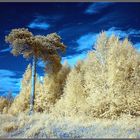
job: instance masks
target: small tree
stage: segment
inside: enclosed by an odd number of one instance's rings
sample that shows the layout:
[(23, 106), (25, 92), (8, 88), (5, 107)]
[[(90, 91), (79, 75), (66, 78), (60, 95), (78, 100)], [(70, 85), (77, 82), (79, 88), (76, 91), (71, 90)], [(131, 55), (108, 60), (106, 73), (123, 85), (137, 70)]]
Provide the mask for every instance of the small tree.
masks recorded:
[(61, 67), (61, 58), (58, 52), (60, 49), (60, 51), (64, 51), (65, 50), (65, 46), (62, 42), (61, 44), (61, 40), (60, 36), (55, 33), (48, 34), (47, 36), (35, 35), (28, 31), (29, 30), (24, 28), (21, 28), (17, 29), (13, 29), (8, 36), (5, 37), (6, 42), (9, 43), (12, 49), (11, 52), (14, 56), (18, 56), (18, 55), (22, 54), (24, 58), (28, 58), (32, 57), (33, 61), (32, 66), (32, 84), (30, 108), (30, 113), (34, 112), (33, 111), (35, 91), (35, 87), (36, 71), (36, 64), (38, 59), (42, 59), (45, 62), (47, 62), (47, 68), (48, 72), (58, 72)]

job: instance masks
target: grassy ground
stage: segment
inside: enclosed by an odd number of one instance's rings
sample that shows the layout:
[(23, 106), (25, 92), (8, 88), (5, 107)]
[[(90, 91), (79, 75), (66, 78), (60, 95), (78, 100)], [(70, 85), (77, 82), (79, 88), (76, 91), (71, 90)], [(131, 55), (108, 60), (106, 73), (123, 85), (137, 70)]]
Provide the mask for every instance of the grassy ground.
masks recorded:
[(14, 116), (1, 114), (0, 117), (0, 138), (140, 138), (140, 117), (123, 116), (120, 118), (116, 120), (98, 119), (94, 119), (90, 120), (90, 119), (76, 118), (72, 120), (71, 118), (63, 118), (57, 119), (51, 116), (52, 115), (42, 114), (35, 114), (31, 116), (25, 114), (21, 114), (17, 116)]

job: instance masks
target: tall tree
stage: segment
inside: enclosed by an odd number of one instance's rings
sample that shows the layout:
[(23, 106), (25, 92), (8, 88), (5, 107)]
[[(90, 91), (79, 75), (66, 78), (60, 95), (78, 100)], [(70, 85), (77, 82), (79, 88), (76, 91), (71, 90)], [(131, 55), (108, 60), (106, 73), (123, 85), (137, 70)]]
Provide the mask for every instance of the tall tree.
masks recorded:
[(33, 59), (32, 68), (32, 85), (30, 103), (30, 114), (34, 111), (33, 106), (34, 108), (35, 89), (36, 70), (36, 68), (37, 60), (40, 59), (47, 63), (46, 68), (47, 72), (52, 72), (54, 73), (60, 70), (61, 66), (61, 58), (59, 54), (59, 50), (60, 51), (64, 52), (66, 47), (65, 46), (61, 41), (61, 37), (55, 33), (48, 34), (47, 36), (35, 35), (34, 35), (27, 29), (23, 28), (19, 28), (17, 29), (12, 29), (8, 36), (5, 37), (5, 41), (10, 44), (11, 49), (12, 47), (11, 53), (15, 56), (22, 54), (24, 58), (28, 58), (27, 59), (31, 57)]

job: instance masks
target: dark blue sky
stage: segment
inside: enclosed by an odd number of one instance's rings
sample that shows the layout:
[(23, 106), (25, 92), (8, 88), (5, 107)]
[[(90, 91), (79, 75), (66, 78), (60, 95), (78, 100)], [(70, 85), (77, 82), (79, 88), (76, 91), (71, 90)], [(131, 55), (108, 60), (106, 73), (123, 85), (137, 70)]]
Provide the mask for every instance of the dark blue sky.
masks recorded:
[[(138, 50), (140, 46), (140, 3), (110, 3), (104, 2), (84, 3), (79, 3), (0, 3), (0, 95), (4, 94), (9, 91), (11, 91), (14, 93), (18, 93), (20, 86), (20, 81), (27, 65), (32, 61), (27, 61), (20, 56), (15, 58), (10, 52), (8, 46), (4, 41), (4, 37), (9, 33), (11, 29), (15, 28), (26, 27), (35, 34), (47, 35), (49, 33), (56, 32), (62, 37), (63, 41), (67, 46), (67, 50), (62, 59), (62, 64), (66, 59), (71, 66), (75, 64), (78, 59), (83, 59), (86, 55), (87, 51), (91, 50), (98, 34), (102, 31), (105, 30), (108, 36), (114, 33), (120, 36), (120, 38), (128, 37), (132, 42)], [(43, 73), (42, 67), (43, 65), (40, 61), (38, 64), (38, 72), (42, 77)]]

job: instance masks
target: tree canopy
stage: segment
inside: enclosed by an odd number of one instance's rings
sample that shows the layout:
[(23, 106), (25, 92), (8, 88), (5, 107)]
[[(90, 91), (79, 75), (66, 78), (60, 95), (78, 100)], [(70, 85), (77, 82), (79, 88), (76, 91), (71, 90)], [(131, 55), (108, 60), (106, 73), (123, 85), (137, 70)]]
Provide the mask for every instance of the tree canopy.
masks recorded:
[(61, 41), (61, 37), (56, 33), (51, 33), (45, 36), (39, 35), (33, 35), (28, 29), (24, 28), (20, 28), (11, 30), (8, 36), (5, 37), (6, 42), (9, 43), (10, 43), (10, 47), (12, 48), (11, 53), (16, 56), (23, 54), (24, 59), (25, 58), (29, 58), (33, 56), (34, 56), (39, 59), (41, 59), (45, 62), (48, 62), (49, 68), (47, 66), (47, 71), (48, 69), (49, 71), (51, 67), (51, 71), (55, 71), (61, 68), (61, 62), (60, 64), (61, 58), (59, 55), (58, 51), (60, 51), (64, 52), (66, 47)]

